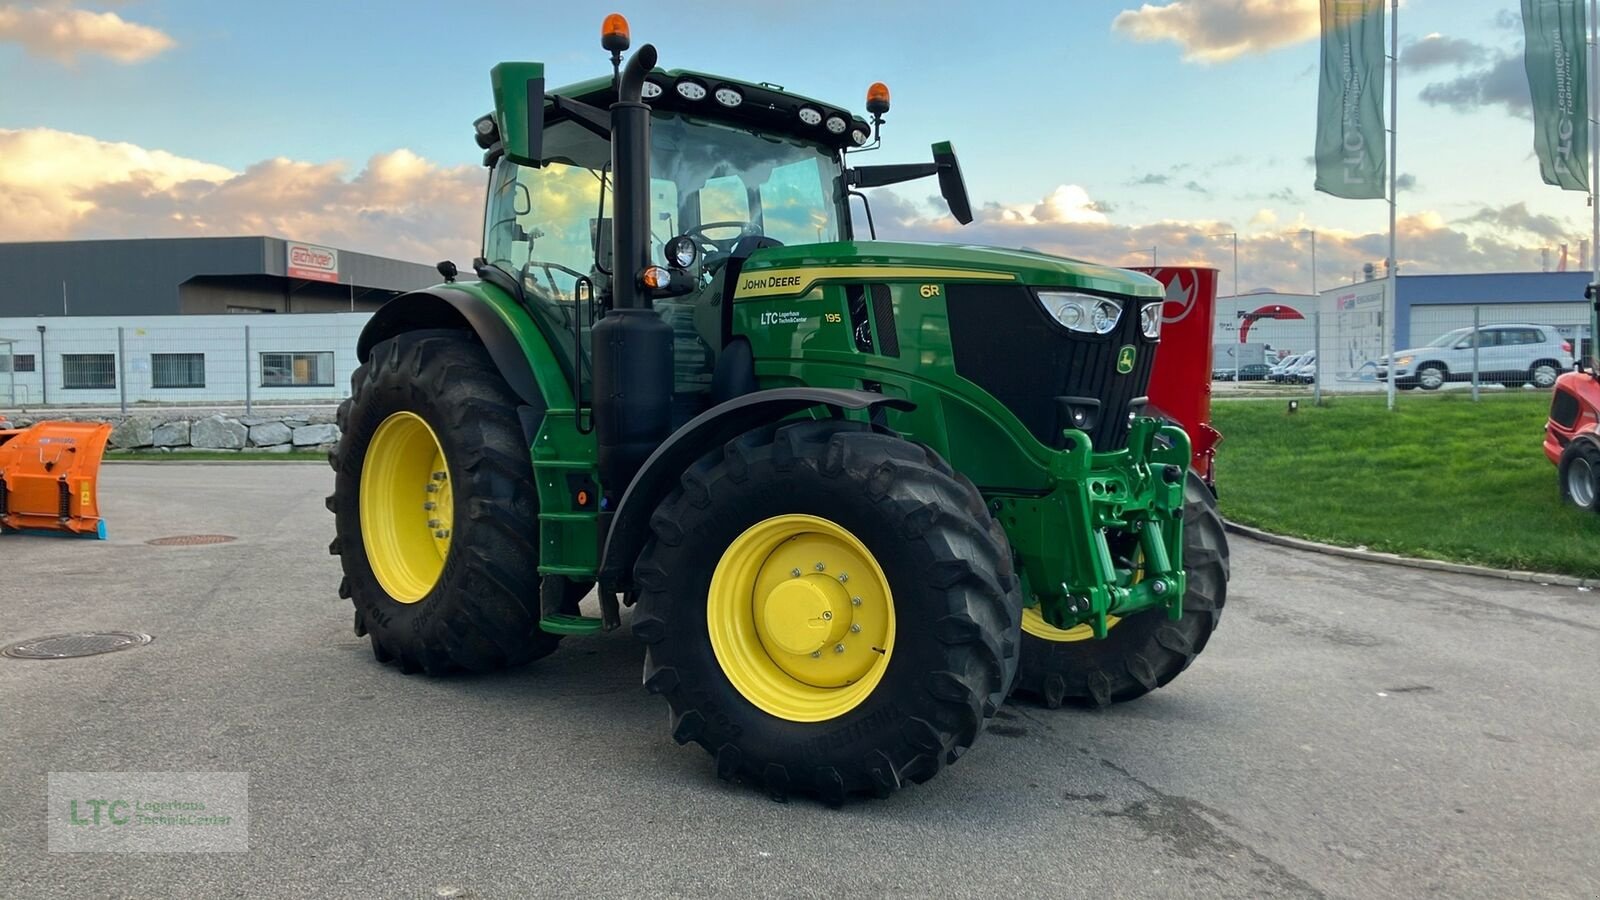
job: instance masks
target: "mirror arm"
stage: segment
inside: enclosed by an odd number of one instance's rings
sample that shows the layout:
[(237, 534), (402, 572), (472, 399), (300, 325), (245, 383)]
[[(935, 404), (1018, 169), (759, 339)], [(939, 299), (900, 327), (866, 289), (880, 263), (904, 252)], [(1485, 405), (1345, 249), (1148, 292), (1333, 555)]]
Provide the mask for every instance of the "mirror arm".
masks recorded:
[(865, 166), (847, 170), (847, 183), (853, 187), (868, 188), (888, 186), (938, 174), (939, 168), (938, 163), (914, 163)]
[(610, 118), (607, 112), (598, 108), (567, 97), (551, 94), (546, 98), (551, 104), (554, 111), (608, 142), (611, 138)]

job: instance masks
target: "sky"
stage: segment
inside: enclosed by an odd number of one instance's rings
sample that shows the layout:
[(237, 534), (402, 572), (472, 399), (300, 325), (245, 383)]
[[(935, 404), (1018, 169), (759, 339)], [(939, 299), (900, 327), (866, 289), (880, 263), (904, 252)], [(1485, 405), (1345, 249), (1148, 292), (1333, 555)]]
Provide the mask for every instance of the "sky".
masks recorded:
[[(879, 237), (1028, 247), (1114, 265), (1215, 264), (1229, 293), (1237, 233), (1239, 290), (1305, 291), (1346, 281), (1387, 255), (1388, 204), (1317, 195), (1312, 166), (1319, 56), (1317, 0), (990, 0), (755, 1), (382, 3), (0, 0), (0, 240), (267, 234), (426, 262), (476, 256), (486, 175), (469, 126), (492, 106), (487, 71), (499, 60), (542, 60), (551, 88), (609, 70), (597, 33), (606, 12), (628, 15), (636, 44), (654, 42), (663, 64), (773, 83), (862, 112), (867, 84), (886, 81), (895, 101), (873, 163), (926, 160), (930, 142), (954, 142), (978, 217), (964, 228), (949, 219), (932, 180), (873, 192)], [(1533, 154), (1519, 4), (1486, 0), (1405, 0), (1400, 8), (1399, 255), (1402, 273), (1539, 271), (1542, 249), (1570, 245), (1573, 267), (1591, 222), (1585, 196), (1542, 184)], [(1316, 231), (1317, 267), (1311, 268), (1309, 231)]]

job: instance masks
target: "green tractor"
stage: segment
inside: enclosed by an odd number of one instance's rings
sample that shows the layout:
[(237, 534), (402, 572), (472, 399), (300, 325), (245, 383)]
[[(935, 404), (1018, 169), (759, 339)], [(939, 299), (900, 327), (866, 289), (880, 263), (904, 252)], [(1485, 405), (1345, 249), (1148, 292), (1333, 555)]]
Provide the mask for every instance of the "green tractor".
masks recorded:
[[(482, 254), (471, 282), (441, 262), (442, 285), (393, 299), (366, 325), (332, 463), (342, 588), (377, 659), (407, 672), (495, 671), (549, 655), (563, 637), (619, 627), (624, 605), (645, 648), (644, 687), (667, 700), (673, 738), (705, 747), (720, 776), (756, 784), (776, 798), (807, 794), (831, 803), (927, 780), (970, 748), (1014, 687), (1049, 704), (1098, 706), (1135, 698), (1174, 679), (1206, 645), (1226, 600), (1227, 544), (1209, 490), (1189, 469), (1190, 439), (1149, 409), (1144, 398), (1160, 336), (1162, 289), (1152, 278), (1029, 251), (855, 239), (849, 204), (861, 189), (935, 176), (955, 219), (972, 220), (961, 172), (949, 144), (936, 144), (928, 164), (853, 165), (876, 142), (890, 100), (881, 84), (868, 91), (871, 121), (772, 85), (659, 67), (649, 44), (622, 63), (627, 24), (614, 16), (602, 32), (614, 74), (547, 93), (540, 63), (502, 63), (492, 71), (495, 111), (474, 123), (489, 173)], [(578, 606), (593, 591), (596, 617)]]

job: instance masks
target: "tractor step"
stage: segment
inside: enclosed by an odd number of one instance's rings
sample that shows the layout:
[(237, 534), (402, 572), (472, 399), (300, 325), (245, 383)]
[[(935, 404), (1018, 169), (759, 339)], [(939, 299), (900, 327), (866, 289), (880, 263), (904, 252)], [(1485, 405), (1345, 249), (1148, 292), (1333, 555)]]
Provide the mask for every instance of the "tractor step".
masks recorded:
[(542, 617), (539, 622), (540, 629), (546, 633), (566, 635), (581, 635), (601, 633), (604, 624), (602, 619), (573, 615), (555, 614)]

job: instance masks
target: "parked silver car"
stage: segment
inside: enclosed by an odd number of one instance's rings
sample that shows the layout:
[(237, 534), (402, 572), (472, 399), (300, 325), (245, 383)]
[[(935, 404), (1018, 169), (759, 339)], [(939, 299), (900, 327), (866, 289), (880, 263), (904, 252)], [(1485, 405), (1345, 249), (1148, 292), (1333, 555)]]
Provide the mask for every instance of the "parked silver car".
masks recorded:
[[(1559, 375), (1573, 367), (1572, 345), (1551, 326), (1530, 324), (1498, 324), (1476, 328), (1461, 328), (1446, 333), (1423, 346), (1395, 352), (1395, 384), (1402, 389), (1436, 390), (1448, 382), (1471, 381), (1476, 356), (1479, 383), (1499, 383), (1511, 388), (1530, 383), (1542, 389), (1551, 388)], [(1386, 361), (1379, 361), (1375, 378), (1386, 382), (1389, 376)]]

